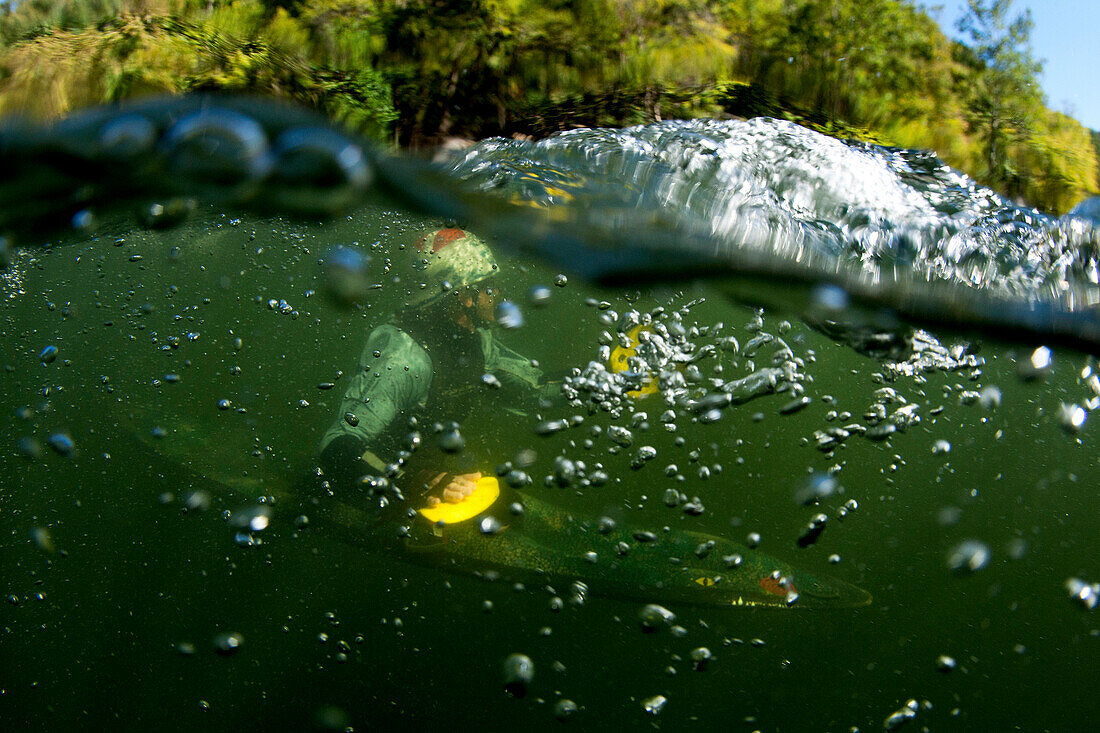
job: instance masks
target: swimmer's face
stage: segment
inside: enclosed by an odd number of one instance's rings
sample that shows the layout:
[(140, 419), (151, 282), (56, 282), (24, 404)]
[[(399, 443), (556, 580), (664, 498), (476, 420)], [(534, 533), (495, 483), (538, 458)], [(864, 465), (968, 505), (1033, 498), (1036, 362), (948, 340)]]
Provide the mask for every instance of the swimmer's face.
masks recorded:
[(497, 294), (495, 288), (484, 287), (468, 288), (458, 293), (457, 300), (460, 307), (455, 315), (455, 322), (471, 331), (476, 327), (491, 324), (494, 320), (494, 311)]

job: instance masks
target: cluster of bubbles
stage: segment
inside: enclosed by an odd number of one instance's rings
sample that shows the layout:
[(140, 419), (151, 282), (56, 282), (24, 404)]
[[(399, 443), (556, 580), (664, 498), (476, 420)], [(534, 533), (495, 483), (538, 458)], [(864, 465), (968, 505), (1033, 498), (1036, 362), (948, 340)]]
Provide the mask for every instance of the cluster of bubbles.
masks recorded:
[(1064, 585), (1071, 599), (1087, 610), (1094, 610), (1100, 603), (1100, 583), (1091, 583), (1075, 577), (1068, 579)]
[(893, 731), (897, 730), (915, 718), (920, 711), (931, 711), (933, 706), (930, 701), (924, 700), (919, 702), (915, 699), (909, 699), (904, 705), (885, 718), (883, 722), (883, 729), (887, 731)]
[(1091, 361), (1082, 368), (1078, 378), (1087, 395), (1079, 402), (1062, 403), (1058, 412), (1059, 423), (1066, 432), (1072, 435), (1080, 433), (1085, 427), (1089, 414), (1093, 411), (1100, 409), (1100, 377)]
[[(676, 432), (678, 420), (705, 423), (717, 422), (729, 406), (743, 404), (766, 394), (785, 393), (791, 402), (781, 410), (790, 412), (805, 404), (805, 363), (781, 337), (764, 331), (762, 312), (757, 312), (743, 330), (750, 336), (743, 346), (735, 335), (726, 335), (723, 322), (707, 326), (689, 322), (691, 308), (700, 301), (693, 301), (674, 309), (659, 306), (647, 312), (631, 309), (620, 315), (608, 307), (600, 314), (601, 321), (614, 327), (601, 333), (598, 357), (565, 379), (563, 393), (571, 407), (610, 414), (614, 419), (635, 411), (639, 398), (654, 392), (665, 405), (658, 419), (667, 432)], [(625, 448), (632, 443), (632, 433), (627, 427), (613, 426), (608, 436)], [(780, 330), (787, 331), (790, 325), (783, 323)], [(710, 374), (703, 371), (709, 363)]]
[(946, 347), (932, 334), (922, 329), (917, 329), (907, 338), (909, 351), (904, 359), (887, 361), (885, 367), (887, 374), (893, 377), (905, 376), (919, 379), (922, 375), (933, 372), (949, 372), (969, 370), (972, 375), (985, 364), (985, 359), (970, 351), (969, 343), (956, 343)]

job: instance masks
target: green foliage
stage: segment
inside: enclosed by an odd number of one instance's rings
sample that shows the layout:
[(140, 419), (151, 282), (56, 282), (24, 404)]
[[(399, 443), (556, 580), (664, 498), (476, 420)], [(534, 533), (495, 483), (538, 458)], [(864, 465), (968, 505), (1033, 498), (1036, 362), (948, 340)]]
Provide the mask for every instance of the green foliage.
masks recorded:
[(3, 21), (0, 25), (0, 41), (5, 45), (27, 40), (59, 30), (77, 30), (92, 26), (119, 13), (124, 0), (79, 0), (72, 2), (57, 2), (53, 0), (8, 0), (0, 9)]
[(1008, 18), (1013, 0), (968, 0), (966, 13), (958, 22), (958, 29), (967, 34), (971, 41), (972, 71), (967, 99), (967, 117), (972, 129), (977, 132), (985, 154), (984, 178), (992, 184), (1007, 187), (1013, 194), (1022, 187), (1021, 176), (1014, 166), (1010, 153), (1010, 145), (1028, 140), (1038, 111), (1043, 109), (1042, 97), (1037, 78), (1042, 66), (1031, 57), (1029, 39), (1033, 24), (1028, 10), (1013, 18)]
[[(1090, 135), (1095, 157), (1100, 161), (1100, 131), (1095, 130), (1091, 130)], [(1100, 190), (1100, 167), (1098, 167), (1098, 171), (1096, 179), (1096, 185), (1093, 191)]]
[(793, 120), (830, 135), (903, 146), (934, 148), (945, 161), (1010, 194), (1060, 212), (1100, 187), (1096, 168), (1098, 142), (1073, 120), (1046, 110), (1033, 82), (1037, 67), (1027, 53), (1028, 18), (1007, 21), (1010, 0), (970, 0), (970, 48), (950, 41), (913, 0), (313, 0), (0, 0), (0, 112), (51, 117), (80, 106), (147, 94), (219, 89), (286, 97), (315, 108), (365, 134), (413, 146), (434, 144), (445, 136), (544, 135), (578, 126), (635, 124), (667, 118), (772, 116)]
[[(270, 10), (254, 0), (196, 7), (180, 14), (138, 14), (128, 11), (147, 9), (145, 4), (133, 3), (119, 14), (100, 19), (94, 26), (74, 29), (58, 27), (49, 32), (33, 34), (0, 50), (0, 114), (16, 113), (48, 118), (78, 107), (156, 93), (178, 93), (203, 90), (220, 90), (282, 96), (318, 109), (364, 133), (382, 139), (395, 118), (388, 85), (381, 73), (369, 66), (351, 69), (312, 62), (308, 52), (312, 42), (310, 30), (281, 7)], [(24, 27), (23, 19), (17, 18), (10, 27)]]
[(1051, 211), (1067, 211), (1088, 192), (1096, 190), (1096, 182), (1100, 176), (1095, 149), (1091, 149), (1090, 132), (1062, 113), (1043, 110), (1043, 114), (1036, 122), (1031, 136), (1017, 152), (1020, 170), (1030, 171), (1024, 180), (1022, 193), (1025, 199)]

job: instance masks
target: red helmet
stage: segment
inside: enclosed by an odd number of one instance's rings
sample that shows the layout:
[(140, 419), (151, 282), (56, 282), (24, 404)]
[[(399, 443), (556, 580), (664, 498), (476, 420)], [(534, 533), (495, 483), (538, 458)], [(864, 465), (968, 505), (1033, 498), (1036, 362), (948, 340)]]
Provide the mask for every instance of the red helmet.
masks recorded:
[(480, 238), (462, 229), (453, 227), (436, 230), (422, 237), (416, 242), (415, 247), (423, 262), (422, 281), (415, 289), (409, 300), (409, 306), (424, 306), (439, 300), (446, 292), (475, 284), (495, 275), (498, 270), (498, 266), (490, 250)]

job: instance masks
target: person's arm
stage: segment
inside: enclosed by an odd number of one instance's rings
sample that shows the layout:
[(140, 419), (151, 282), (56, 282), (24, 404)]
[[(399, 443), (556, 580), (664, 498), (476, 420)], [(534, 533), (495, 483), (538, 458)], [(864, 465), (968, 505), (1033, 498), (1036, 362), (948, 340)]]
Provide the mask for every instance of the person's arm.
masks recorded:
[(479, 329), (487, 370), (493, 374), (502, 384), (526, 395), (528, 399), (545, 400), (560, 397), (562, 382), (569, 370), (558, 374), (548, 375), (530, 359), (501, 342), (491, 330)]
[(432, 364), (427, 352), (409, 335), (393, 326), (385, 325), (372, 331), (360, 356), (357, 370), (344, 394), (334, 421), (321, 440), (321, 465), (329, 476), (341, 482), (352, 482), (367, 474), (385, 475), (389, 466), (396, 462), (403, 428), (401, 417), (409, 414), (424, 402), (431, 384)]

